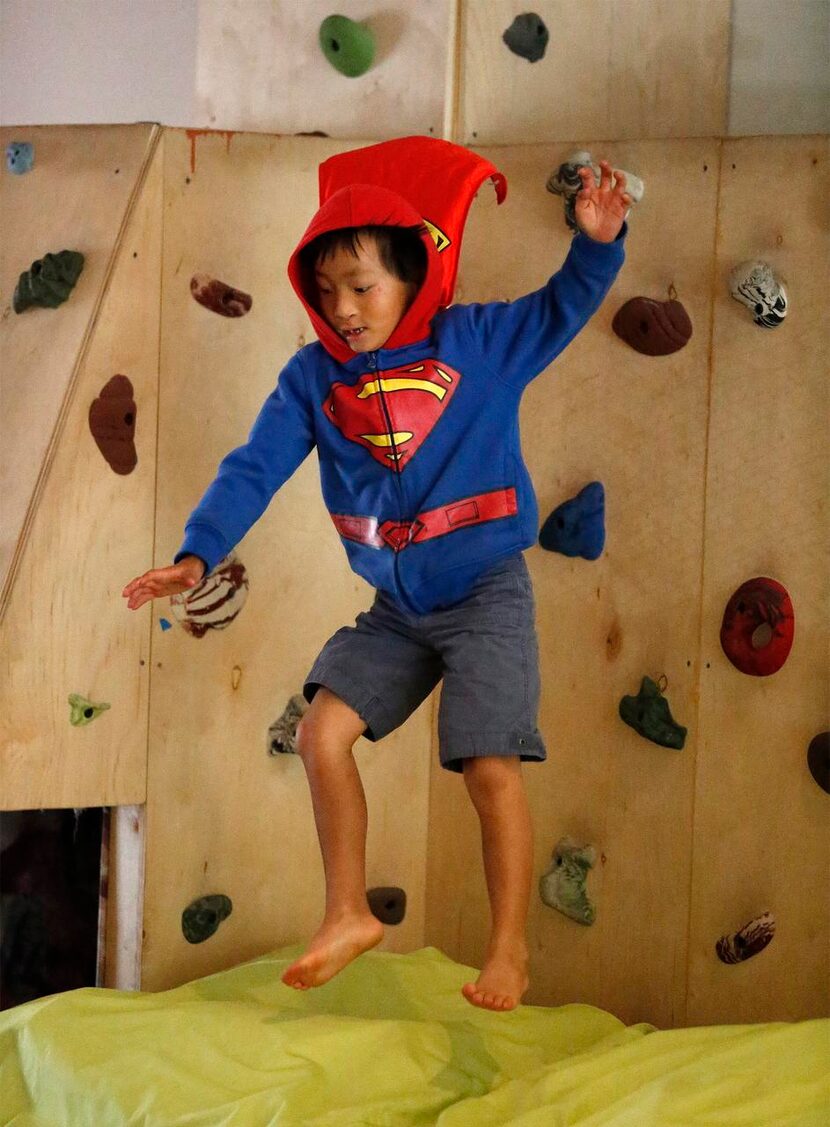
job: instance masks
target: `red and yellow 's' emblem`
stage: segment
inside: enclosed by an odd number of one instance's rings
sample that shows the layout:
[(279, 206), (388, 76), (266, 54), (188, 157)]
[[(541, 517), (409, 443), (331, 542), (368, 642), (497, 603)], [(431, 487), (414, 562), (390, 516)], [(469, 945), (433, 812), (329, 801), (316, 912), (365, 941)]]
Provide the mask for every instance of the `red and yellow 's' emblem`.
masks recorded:
[(460, 379), (460, 374), (445, 364), (430, 359), (381, 372), (363, 373), (353, 386), (338, 381), (334, 384), (324, 404), (324, 412), (346, 438), (365, 447), (380, 464), (390, 469), (401, 471), (423, 442), (447, 406)]

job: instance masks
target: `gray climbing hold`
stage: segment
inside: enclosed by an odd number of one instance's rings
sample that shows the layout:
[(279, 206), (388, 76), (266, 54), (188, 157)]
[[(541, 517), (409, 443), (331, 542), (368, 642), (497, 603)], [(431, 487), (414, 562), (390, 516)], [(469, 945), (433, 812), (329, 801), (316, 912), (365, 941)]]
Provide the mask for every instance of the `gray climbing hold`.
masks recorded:
[(730, 288), (731, 296), (752, 311), (755, 324), (768, 328), (774, 328), (781, 324), (787, 315), (788, 307), (787, 293), (784, 286), (776, 277), (771, 266), (767, 263), (759, 260), (750, 260), (737, 264), (730, 273)]
[(32, 144), (27, 142), (10, 142), (6, 148), (6, 162), (8, 171), (16, 175), (23, 175), (32, 169), (34, 161), (34, 149)]
[(662, 746), (677, 749), (684, 748), (687, 729), (674, 721), (667, 701), (663, 695), (665, 685), (659, 685), (647, 676), (643, 676), (639, 694), (622, 697), (618, 710), (621, 719), (641, 735)]
[(272, 723), (268, 730), (267, 748), (269, 755), (286, 754), (297, 754), (296, 734), (299, 721), (307, 710), (308, 704), (302, 694), (295, 694), (290, 699), (285, 709), (280, 717)]
[(73, 693), (67, 698), (71, 708), (70, 723), (74, 726), (84, 726), (90, 723), (104, 711), (110, 709), (111, 705), (107, 703), (94, 703), (78, 693)]
[(186, 940), (192, 944), (203, 942), (216, 932), (220, 923), (232, 913), (232, 901), (224, 894), (210, 894), (193, 901), (182, 913), (182, 931)]
[(716, 952), (720, 960), (728, 965), (747, 960), (762, 951), (771, 941), (775, 932), (775, 919), (771, 913), (766, 912), (744, 925), (737, 933), (722, 936), (716, 943)]
[(406, 894), (403, 889), (396, 887), (379, 887), (368, 890), (367, 899), (370, 909), (375, 917), (385, 924), (395, 925), (401, 923), (405, 916), (406, 904)]
[(530, 12), (516, 16), (512, 23), (504, 32), (502, 36), (503, 41), (512, 52), (532, 63), (539, 60), (544, 56), (549, 39), (549, 32), (544, 22), (538, 14)]
[(553, 851), (550, 866), (540, 879), (539, 886), (540, 896), (544, 903), (581, 924), (592, 925), (596, 916), (596, 910), (587, 893), (586, 886), (587, 873), (596, 863), (596, 848), (589, 844), (580, 845), (566, 836), (558, 842)]
[(56, 254), (48, 253), (42, 259), (34, 261), (28, 271), (21, 273), (13, 297), (13, 312), (20, 314), (32, 306), (55, 308), (67, 300), (83, 269), (85, 256), (79, 252), (65, 249)]

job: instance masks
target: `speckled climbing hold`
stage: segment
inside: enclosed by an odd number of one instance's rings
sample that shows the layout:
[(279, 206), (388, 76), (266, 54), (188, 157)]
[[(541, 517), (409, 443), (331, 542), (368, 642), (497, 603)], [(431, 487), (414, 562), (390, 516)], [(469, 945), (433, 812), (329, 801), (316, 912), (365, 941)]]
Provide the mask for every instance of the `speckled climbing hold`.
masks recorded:
[(816, 735), (809, 744), (807, 759), (810, 772), (817, 785), (830, 795), (830, 732), (825, 731)]
[(190, 285), (192, 297), (205, 308), (224, 316), (234, 318), (243, 316), (252, 309), (252, 297), (248, 294), (203, 273), (197, 273), (192, 276)]
[(267, 749), (270, 755), (297, 753), (296, 740), (296, 732), (300, 720), (308, 708), (308, 704), (302, 694), (295, 694), (290, 699), (285, 709), (280, 717), (272, 723), (268, 730)]
[(752, 310), (754, 322), (761, 327), (774, 328), (781, 324), (787, 315), (788, 307), (787, 293), (784, 286), (776, 277), (771, 266), (767, 263), (759, 260), (748, 260), (737, 265), (730, 273), (730, 290), (732, 297)]
[(638, 295), (622, 305), (613, 318), (612, 329), (624, 341), (641, 354), (653, 356), (670, 355), (684, 347), (692, 335), (692, 323), (684, 306), (677, 300), (662, 301)]
[(512, 52), (532, 63), (539, 60), (544, 56), (549, 39), (549, 32), (544, 22), (539, 15), (533, 12), (529, 12), (516, 16), (512, 23), (504, 32), (502, 36), (503, 41)]
[(567, 836), (558, 842), (554, 848), (548, 870), (540, 877), (539, 888), (540, 896), (544, 903), (581, 924), (592, 925), (596, 916), (596, 909), (589, 897), (586, 888), (587, 873), (596, 864), (596, 848), (589, 844), (580, 845)]
[(13, 296), (13, 309), (18, 314), (33, 306), (55, 308), (67, 300), (79, 277), (84, 265), (84, 256), (78, 251), (64, 250), (56, 254), (49, 253), (42, 259), (34, 261), (29, 270), (21, 274)]
[(83, 726), (90, 723), (99, 716), (102, 712), (111, 708), (110, 703), (94, 703), (78, 693), (73, 693), (67, 698), (71, 708), (70, 723), (74, 726)]
[(121, 475), (130, 474), (138, 462), (135, 445), (136, 405), (133, 396), (133, 386), (125, 375), (115, 375), (106, 383), (90, 406), (88, 417), (90, 430), (98, 448), (113, 471)]
[(8, 171), (16, 175), (23, 175), (31, 170), (34, 163), (34, 148), (32, 144), (27, 142), (10, 142), (6, 148), (6, 163)]
[(775, 919), (771, 913), (766, 912), (745, 925), (736, 933), (722, 936), (716, 943), (716, 952), (720, 960), (728, 965), (747, 960), (762, 951), (771, 941), (775, 932)]
[(368, 26), (341, 15), (331, 15), (323, 20), (319, 29), (319, 41), (325, 57), (339, 72), (349, 77), (357, 77), (363, 74), (371, 67), (375, 52), (375, 42), (373, 33)]
[(393, 925), (399, 924), (405, 918), (406, 904), (406, 893), (402, 888), (394, 887), (379, 887), (368, 890), (367, 899), (372, 914), (383, 923)]
[(768, 676), (778, 671), (785, 663), (792, 647), (794, 636), (794, 610), (788, 593), (784, 586), (770, 577), (759, 576), (748, 580), (740, 586), (730, 598), (725, 609), (720, 632), (720, 641), (725, 654), (735, 667), (745, 674), (756, 676)]
[(224, 894), (210, 894), (193, 901), (182, 913), (181, 927), (185, 938), (191, 944), (203, 942), (215, 933), (219, 926), (232, 912), (232, 901)]
[(543, 548), (572, 557), (580, 556), (595, 561), (602, 553), (605, 541), (604, 514), (604, 488), (601, 482), (596, 481), (588, 484), (573, 498), (566, 501), (553, 510), (544, 523), (539, 535), (539, 543)]
[(619, 705), (619, 713), (621, 718), (641, 735), (662, 746), (677, 749), (684, 748), (687, 729), (677, 724), (672, 718), (668, 703), (663, 695), (664, 685), (662, 688), (649, 677), (643, 676), (639, 693), (635, 696), (624, 696)]
[[(575, 217), (575, 209), (577, 194), (582, 189), (582, 182), (579, 173), (580, 169), (586, 167), (591, 169), (595, 183), (599, 184), (601, 176), (600, 166), (594, 162), (589, 151), (579, 150), (571, 154), (549, 177), (546, 183), (546, 189), (550, 192), (564, 197), (565, 211), (565, 220), (568, 227), (575, 232), (578, 228)], [(626, 177), (626, 190), (633, 204), (640, 202), (644, 194), (644, 183), (638, 176), (623, 169)]]
[(209, 629), (226, 629), (239, 613), (247, 598), (249, 579), (244, 566), (232, 551), (192, 589), (170, 597), (171, 611), (185, 631), (198, 638), (203, 637)]

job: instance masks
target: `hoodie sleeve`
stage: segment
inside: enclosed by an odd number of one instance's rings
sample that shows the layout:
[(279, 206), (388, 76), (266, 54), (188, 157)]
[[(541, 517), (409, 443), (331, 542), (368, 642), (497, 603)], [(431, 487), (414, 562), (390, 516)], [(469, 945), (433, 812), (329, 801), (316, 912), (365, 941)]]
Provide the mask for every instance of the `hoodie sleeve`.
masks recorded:
[(297, 353), (281, 371), (276, 388), (265, 401), (253, 425), (246, 443), (231, 451), (220, 463), (216, 476), (186, 521), (184, 542), (174, 558), (175, 563), (190, 554), (203, 558), (208, 572), (233, 549), (262, 514), (276, 491), (287, 481), (315, 446), (314, 422), (301, 361)]
[(573, 237), (568, 254), (562, 266), (541, 289), (510, 302), (475, 304), (464, 307), (465, 319), (474, 347), (484, 363), (496, 377), (521, 391), (566, 347), (600, 306), (624, 261), (624, 241), (628, 228), (625, 222), (616, 239), (610, 243), (601, 243), (580, 232)]

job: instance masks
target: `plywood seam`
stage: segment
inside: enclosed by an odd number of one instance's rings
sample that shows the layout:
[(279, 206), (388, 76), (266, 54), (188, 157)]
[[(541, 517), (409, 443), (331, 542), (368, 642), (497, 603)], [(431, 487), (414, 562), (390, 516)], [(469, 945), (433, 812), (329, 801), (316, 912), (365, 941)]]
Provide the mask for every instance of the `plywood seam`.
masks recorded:
[(460, 61), (461, 57), (464, 0), (449, 0), (448, 33), (444, 98), (443, 135), (445, 140), (455, 142), (458, 138), (459, 89), (461, 69)]
[(707, 391), (704, 445), (698, 615), (697, 676), (694, 720), (695, 752), (692, 768), (690, 861), (688, 882), (685, 968), (682, 1025), (686, 1022), (689, 1006), (689, 991), (691, 982), (693, 899), (696, 871), (696, 816), (700, 747), (699, 743), (704, 647), (704, 604), (708, 505), (709, 465), (715, 340), (715, 308), (718, 292), (718, 272), (721, 214), (721, 195), (724, 141), (721, 137), (718, 141), (718, 158), (715, 206), (714, 242), (711, 255), (709, 318), (709, 344), (707, 358)]
[(36, 511), (50, 472), (61, 436), (74, 401), (80, 374), (84, 366), (101, 310), (108, 295), (116, 264), (119, 259), (123, 238), (137, 205), (161, 134), (159, 126), (154, 124), (140, 168), (126, 205), (97, 296), (81, 340), (70, 377), (32, 493), (10, 563), (0, 598), (0, 623), (2, 622), (9, 604), (15, 580), (29, 536)]

